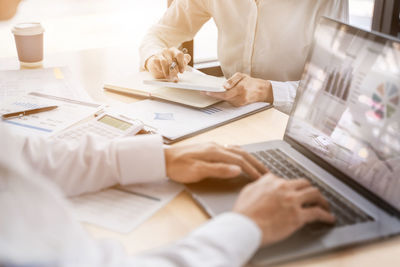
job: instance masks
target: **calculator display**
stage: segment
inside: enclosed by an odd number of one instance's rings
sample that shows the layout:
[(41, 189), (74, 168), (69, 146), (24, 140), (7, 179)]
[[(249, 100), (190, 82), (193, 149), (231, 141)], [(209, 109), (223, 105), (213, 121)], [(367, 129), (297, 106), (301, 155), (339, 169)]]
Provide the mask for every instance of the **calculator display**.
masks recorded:
[(127, 122), (113, 117), (108, 115), (106, 115), (104, 116), (97, 121), (104, 123), (105, 124), (121, 130), (124, 131), (131, 127), (133, 124)]

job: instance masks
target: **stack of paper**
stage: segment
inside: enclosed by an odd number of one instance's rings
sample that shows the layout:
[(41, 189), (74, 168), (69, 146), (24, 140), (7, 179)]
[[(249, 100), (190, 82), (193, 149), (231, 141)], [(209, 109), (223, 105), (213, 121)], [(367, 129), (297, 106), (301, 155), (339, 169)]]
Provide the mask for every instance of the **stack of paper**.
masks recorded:
[(78, 220), (94, 224), (122, 233), (128, 233), (151, 216), (158, 210), (172, 200), (176, 195), (182, 191), (184, 187), (181, 185), (167, 180), (163, 182), (133, 185), (128, 187), (122, 187), (114, 188), (91, 194), (76, 197), (71, 200), (76, 215)]
[(144, 100), (128, 105), (124, 112), (133, 118), (141, 120), (144, 124), (153, 128), (164, 137), (166, 143), (172, 143), (210, 129), (247, 116), (271, 107), (271, 105), (265, 102), (255, 103), (240, 107), (235, 107), (226, 102), (222, 102), (206, 108), (200, 109), (192, 108), (179, 105), (151, 100)]
[(98, 112), (102, 107), (102, 105), (94, 103), (68, 99), (66, 98), (32, 92), (26, 95), (9, 97), (0, 103), (0, 114), (10, 113), (25, 110), (38, 108), (48, 106), (59, 106), (56, 109), (31, 115), (5, 120), (2, 121), (7, 124), (11, 130), (24, 135), (36, 135), (49, 136), (70, 126)]
[(85, 101), (90, 101), (91, 99), (85, 90), (72, 78), (69, 70), (64, 67), (57, 67), (51, 68), (25, 70), (16, 70), (0, 71), (0, 98), (3, 99), (8, 97), (19, 96), (32, 92), (38, 92), (56, 96), (64, 97), (72, 99), (77, 99)]

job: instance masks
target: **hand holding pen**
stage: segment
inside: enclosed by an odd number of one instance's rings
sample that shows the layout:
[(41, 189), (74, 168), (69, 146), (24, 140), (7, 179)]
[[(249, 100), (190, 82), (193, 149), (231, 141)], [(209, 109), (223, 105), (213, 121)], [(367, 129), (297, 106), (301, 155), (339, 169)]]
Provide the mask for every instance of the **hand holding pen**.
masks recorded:
[(188, 54), (186, 49), (180, 50), (174, 47), (164, 49), (161, 53), (151, 56), (146, 62), (145, 66), (147, 70), (151, 73), (154, 78), (159, 79), (165, 79), (169, 81), (178, 82), (178, 73), (183, 73), (191, 59), (190, 55)]

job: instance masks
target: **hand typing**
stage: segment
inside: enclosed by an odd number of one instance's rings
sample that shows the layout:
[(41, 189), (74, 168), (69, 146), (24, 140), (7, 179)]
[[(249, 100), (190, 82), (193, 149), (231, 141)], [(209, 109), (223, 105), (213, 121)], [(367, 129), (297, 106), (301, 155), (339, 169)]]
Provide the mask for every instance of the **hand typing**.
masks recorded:
[(238, 176), (243, 172), (253, 179), (257, 179), (267, 172), (267, 168), (254, 157), (238, 147), (234, 146), (226, 147), (213, 143), (194, 145), (184, 146), (176, 146), (165, 149), (166, 166), (167, 170), (167, 176), (172, 180), (183, 183), (192, 183), (200, 181), (205, 178), (211, 177), (220, 178), (232, 178)]

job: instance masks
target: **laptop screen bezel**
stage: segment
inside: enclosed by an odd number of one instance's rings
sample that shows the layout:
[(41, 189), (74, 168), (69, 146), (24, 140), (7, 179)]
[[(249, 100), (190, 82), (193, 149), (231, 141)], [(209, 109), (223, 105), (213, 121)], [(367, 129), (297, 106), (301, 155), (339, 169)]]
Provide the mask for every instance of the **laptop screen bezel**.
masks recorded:
[[(295, 149), (325, 170), (349, 186), (354, 190), (391, 214), (399, 218), (400, 218), (400, 210), (399, 210), (391, 204), (365, 187), (354, 179), (326, 161), (299, 142), (288, 135), (288, 127), (286, 127), (284, 137), (283, 139)], [(324, 20), (336, 23), (339, 26), (344, 25), (358, 31), (362, 31), (367, 34), (367, 38), (371, 35), (375, 37), (382, 38), (399, 43), (400, 45), (400, 40), (393, 37), (376, 32), (370, 32), (337, 20), (326, 17), (322, 17), (320, 20), (320, 24), (324, 23)], [(297, 105), (298, 100), (301, 96), (301, 89), (303, 77), (301, 81), (300, 81), (296, 96), (287, 125), (290, 125), (292, 119)], [(311, 61), (312, 52), (316, 44), (316, 39), (314, 36), (310, 51), (307, 57), (306, 64)], [(304, 76), (306, 72), (306, 67), (302, 75)]]

